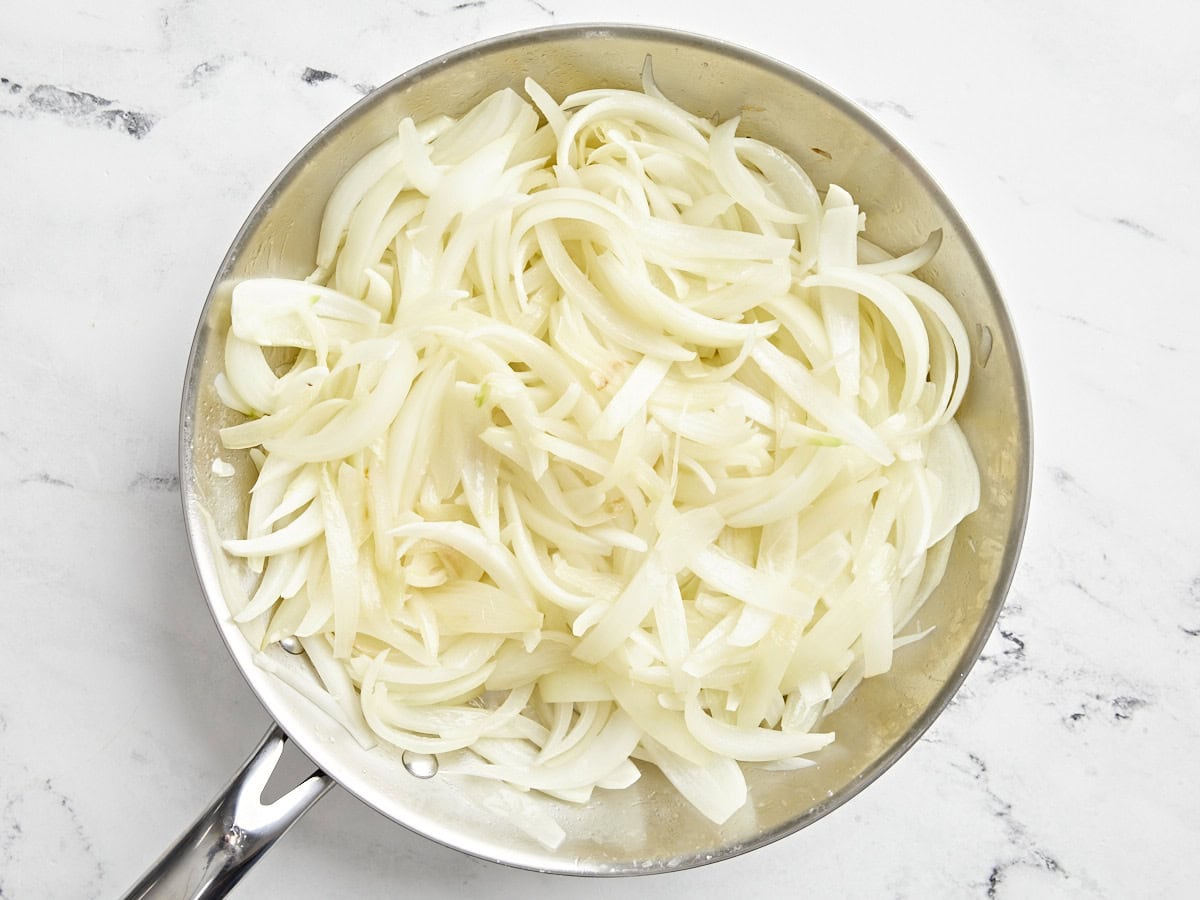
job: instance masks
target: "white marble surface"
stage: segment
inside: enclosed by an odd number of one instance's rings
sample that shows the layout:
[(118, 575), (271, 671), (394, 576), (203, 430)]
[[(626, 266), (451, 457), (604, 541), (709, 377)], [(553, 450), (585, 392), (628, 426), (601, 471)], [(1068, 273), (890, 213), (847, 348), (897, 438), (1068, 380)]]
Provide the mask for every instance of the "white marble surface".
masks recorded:
[(306, 139), (368, 88), (427, 58), (472, 40), (528, 26), (604, 18), (682, 27), (744, 43), (806, 70), (864, 105), (915, 152), (954, 199), (989, 256), (1018, 326), (1033, 387), (1037, 454), (1034, 501), (1023, 560), (1000, 628), (954, 704), (912, 752), (864, 794), (806, 831), (750, 855), (701, 870), (623, 883), (554, 879), (477, 862), (409, 834), (343, 793), (333, 792), (246, 878), (238, 897), (642, 896), (660, 898), (740, 894), (873, 897), (1190, 896), (1200, 872), (1200, 778), (1200, 523), (1196, 448), (1200, 435), (1200, 309), (1196, 275), (1200, 85), (1193, 44), (1200, 20), (1188, 2), (1104, 3), (975, 2), (818, 4), (555, 0), (433, 0), (279, 4), (245, 0), (46, 1), (0, 7), (0, 626), (0, 898), (117, 896), (138, 875), (252, 748), (268, 721), (218, 641), (189, 561), (176, 491), (176, 411), (187, 350), (204, 293), (232, 235), (265, 186)]

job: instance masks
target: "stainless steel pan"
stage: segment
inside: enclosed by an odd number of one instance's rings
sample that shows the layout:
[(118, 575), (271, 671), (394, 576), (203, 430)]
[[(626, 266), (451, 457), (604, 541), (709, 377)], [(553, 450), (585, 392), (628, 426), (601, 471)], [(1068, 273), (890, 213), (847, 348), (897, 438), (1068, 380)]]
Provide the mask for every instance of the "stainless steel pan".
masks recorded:
[[(204, 307), (190, 357), (181, 411), (180, 468), (186, 519), (195, 564), (217, 626), (236, 664), (275, 722), (261, 746), (190, 831), (157, 863), (129, 896), (219, 896), (335, 782), (414, 832), (485, 859), (546, 872), (597, 875), (647, 874), (689, 868), (740, 854), (797, 831), (847, 801), (895, 762), (944, 709), (976, 659), (1000, 611), (1021, 543), (1029, 492), (1031, 450), (1026, 385), (1010, 321), (980, 251), (948, 200), (911, 156), (860, 110), (819, 83), (777, 62), (710, 39), (661, 29), (605, 25), (550, 28), (515, 34), (460, 49), (410, 71), (366, 97), (321, 132), (284, 170), (250, 215), (222, 263)], [(270, 273), (303, 277), (311, 268), (323, 203), (336, 181), (354, 161), (391, 133), (400, 117), (463, 112), (487, 94), (532, 75), (555, 96), (598, 85), (635, 87), (646, 55), (665, 93), (702, 114), (741, 115), (744, 131), (785, 148), (807, 168), (821, 189), (834, 182), (846, 187), (869, 214), (870, 239), (891, 249), (913, 247), (936, 227), (946, 234), (941, 252), (926, 274), (959, 310), (975, 342), (974, 380), (959, 418), (979, 461), (983, 480), (982, 507), (961, 526), (946, 578), (921, 614), (921, 622), (938, 626), (927, 639), (897, 654), (892, 673), (863, 683), (850, 703), (827, 720), (839, 737), (814, 768), (788, 773), (751, 772), (751, 803), (720, 828), (699, 816), (652, 770), (626, 792), (601, 791), (582, 809), (545, 798), (569, 835), (558, 851), (544, 850), (491, 810), (488, 784), (410, 774), (397, 752), (363, 751), (350, 736), (252, 661), (251, 649), (228, 617), (225, 594), (247, 586), (220, 582), (208, 518), (221, 535), (235, 535), (244, 519), (252, 464), (242, 457), (233, 478), (215, 477), (210, 463), (223, 453), (216, 430), (234, 418), (215, 397), (232, 285), (242, 278)], [(322, 769), (270, 808), (257, 800), (287, 734)], [(305, 660), (275, 648), (281, 662), (304, 666)]]

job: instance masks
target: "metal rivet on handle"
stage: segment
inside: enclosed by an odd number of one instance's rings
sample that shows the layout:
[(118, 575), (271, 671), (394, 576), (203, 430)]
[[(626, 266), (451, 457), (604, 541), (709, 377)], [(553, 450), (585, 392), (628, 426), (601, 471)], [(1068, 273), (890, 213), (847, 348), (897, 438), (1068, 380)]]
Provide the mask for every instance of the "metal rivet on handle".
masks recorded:
[(982, 368), (986, 367), (993, 347), (993, 337), (991, 329), (987, 326), (977, 322), (978, 347), (977, 358), (978, 365)]
[(406, 770), (415, 777), (423, 779), (432, 778), (438, 772), (438, 761), (435, 755), (405, 751), (402, 757), (402, 762)]

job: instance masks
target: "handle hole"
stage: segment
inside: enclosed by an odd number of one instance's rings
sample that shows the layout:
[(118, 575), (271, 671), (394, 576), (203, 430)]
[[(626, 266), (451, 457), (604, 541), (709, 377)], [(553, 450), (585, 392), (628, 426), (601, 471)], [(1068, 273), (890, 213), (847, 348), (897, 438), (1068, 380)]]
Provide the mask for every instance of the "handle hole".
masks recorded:
[(312, 775), (317, 766), (289, 740), (285, 742), (281, 758), (278, 764), (272, 772), (260, 799), (261, 803), (266, 806), (274, 803)]

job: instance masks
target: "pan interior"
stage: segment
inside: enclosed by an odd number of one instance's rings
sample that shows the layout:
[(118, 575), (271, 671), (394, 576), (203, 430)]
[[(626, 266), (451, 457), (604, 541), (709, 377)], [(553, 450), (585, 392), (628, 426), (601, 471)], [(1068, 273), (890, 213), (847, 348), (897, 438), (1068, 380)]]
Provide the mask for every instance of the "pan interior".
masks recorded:
[[(1024, 525), (1030, 467), (1027, 398), (1018, 352), (1002, 301), (974, 242), (944, 196), (908, 154), (853, 106), (802, 74), (745, 51), (678, 32), (622, 26), (570, 26), (515, 35), (469, 47), (419, 67), (371, 94), (333, 123), (296, 157), (256, 207), (231, 248), (211, 289), (194, 342), (182, 409), (181, 471), (189, 533), (199, 574), (222, 635), (247, 680), (270, 712), (308, 755), (353, 793), (397, 822), (445, 844), (485, 858), (532, 869), (578, 874), (638, 874), (686, 868), (737, 854), (791, 833), (845, 802), (896, 760), (942, 710), (974, 661), (996, 619), (1010, 580)], [(486, 782), (415, 778), (403, 769), (399, 752), (363, 751), (347, 733), (253, 663), (252, 650), (229, 618), (223, 591), (247, 589), (252, 579), (222, 586), (213, 557), (209, 519), (222, 537), (240, 536), (253, 469), (247, 455), (223, 450), (216, 430), (238, 418), (219, 403), (212, 385), (221, 363), (232, 286), (242, 278), (270, 274), (302, 278), (311, 271), (323, 203), (340, 176), (364, 153), (391, 134), (400, 118), (462, 113), (491, 92), (534, 78), (555, 96), (599, 86), (636, 88), (646, 55), (665, 94), (699, 115), (742, 116), (741, 132), (783, 147), (802, 164), (822, 191), (832, 182), (849, 190), (868, 215), (868, 238), (892, 251), (917, 246), (935, 227), (944, 229), (943, 249), (924, 273), (955, 305), (975, 343), (972, 384), (959, 417), (983, 476), (981, 508), (960, 527), (945, 580), (918, 617), (922, 627), (937, 626), (929, 638), (898, 651), (891, 674), (865, 682), (846, 706), (825, 720), (838, 741), (817, 756), (817, 767), (786, 773), (748, 771), (751, 802), (720, 828), (699, 815), (650, 767), (633, 787), (617, 792), (601, 791), (584, 808), (541, 797), (568, 834), (556, 852), (537, 845), (496, 812)], [(216, 477), (211, 464), (218, 456), (235, 464), (234, 478)], [(307, 665), (273, 648), (285, 665)]]

